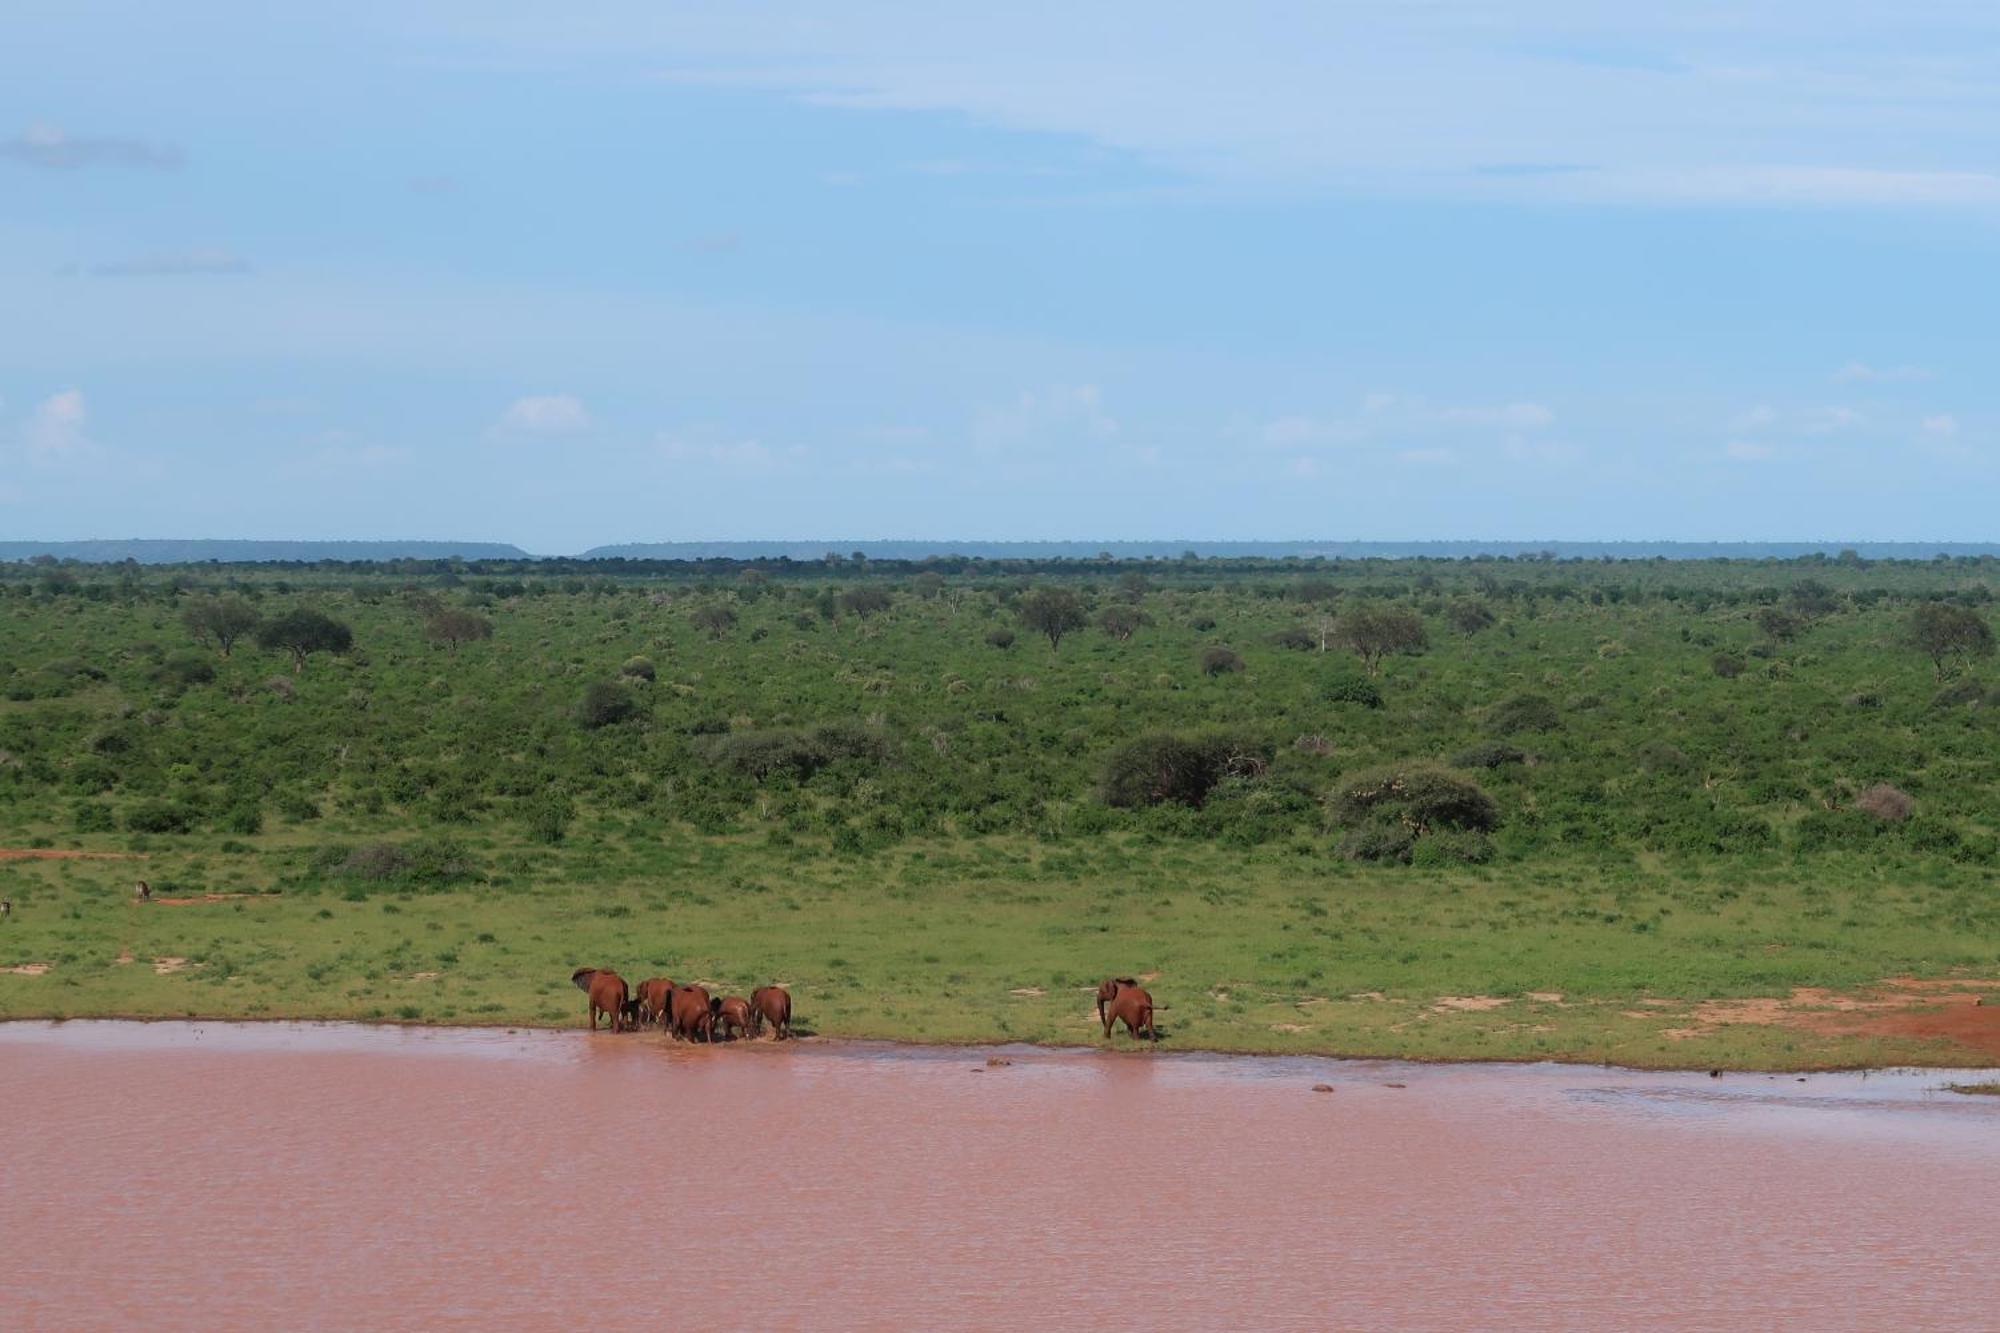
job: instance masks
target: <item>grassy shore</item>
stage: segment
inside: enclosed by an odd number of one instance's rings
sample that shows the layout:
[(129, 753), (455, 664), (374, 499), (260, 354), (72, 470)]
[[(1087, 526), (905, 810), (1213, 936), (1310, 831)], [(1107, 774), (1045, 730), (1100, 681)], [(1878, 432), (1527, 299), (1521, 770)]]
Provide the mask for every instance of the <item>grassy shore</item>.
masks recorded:
[[(153, 847), (139, 859), (16, 860), (0, 866), (15, 912), (0, 927), (0, 1017), (184, 1016), (550, 1025), (579, 1024), (583, 1003), (566, 978), (576, 965), (612, 965), (632, 980), (657, 973), (739, 992), (773, 979), (792, 987), (804, 1025), (817, 1034), (930, 1041), (1097, 1042), (1089, 988), (1109, 972), (1147, 973), (1172, 1048), (1456, 1059), (1567, 1059), (1662, 1067), (1791, 1068), (1980, 1063), (1964, 1046), (1765, 1023), (1709, 1023), (1704, 1001), (1789, 994), (1794, 987), (1863, 988), (1890, 976), (2000, 976), (2000, 940), (1963, 928), (1968, 906), (1991, 895), (1980, 870), (1935, 871), (1917, 883), (1801, 875), (1781, 861), (1700, 873), (1629, 862), (1426, 870), (1353, 866), (1274, 846), (1252, 849), (1138, 839), (921, 841), (865, 857), (715, 837), (638, 837), (609, 821), (555, 849), (490, 838), (472, 850), (487, 868), (482, 883), (434, 891), (317, 877), (300, 870), (306, 851), (274, 835), (221, 850)], [(143, 874), (163, 900), (134, 902), (131, 884)]]

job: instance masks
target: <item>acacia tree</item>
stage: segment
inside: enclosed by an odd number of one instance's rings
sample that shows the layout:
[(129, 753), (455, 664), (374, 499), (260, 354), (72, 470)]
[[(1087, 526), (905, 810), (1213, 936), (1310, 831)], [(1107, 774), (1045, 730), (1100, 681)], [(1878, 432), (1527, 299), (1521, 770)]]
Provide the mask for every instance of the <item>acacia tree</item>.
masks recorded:
[(1919, 606), (1910, 616), (1905, 630), (1908, 642), (1931, 659), (1939, 682), (1945, 678), (1949, 660), (1991, 656), (1996, 648), (1993, 631), (1984, 619), (1969, 608), (1949, 603), (1931, 602)]
[(1082, 598), (1074, 590), (1058, 587), (1040, 587), (1023, 594), (1016, 602), (1017, 613), (1025, 626), (1047, 637), (1053, 651), (1058, 651), (1061, 638), (1070, 632), (1081, 628), (1088, 622)]
[(464, 609), (446, 608), (432, 614), (426, 624), (426, 634), (430, 639), (446, 644), (450, 654), (455, 657), (460, 645), (465, 642), (492, 639), (494, 624), (485, 617)]
[(1401, 607), (1355, 605), (1340, 615), (1333, 626), (1333, 638), (1341, 646), (1354, 653), (1362, 662), (1370, 675), (1377, 674), (1383, 657), (1392, 653), (1403, 654), (1421, 653), (1429, 646), (1423, 620), (1414, 612)]
[(183, 623), (195, 640), (203, 645), (214, 644), (226, 659), (236, 642), (257, 627), (259, 618), (255, 610), (241, 597), (233, 594), (225, 597), (208, 597), (188, 605), (182, 616)]
[(1151, 623), (1151, 618), (1143, 611), (1132, 605), (1113, 605), (1100, 614), (1098, 621), (1099, 628), (1110, 637), (1120, 641), (1129, 640), (1137, 630)]
[(707, 632), (712, 639), (720, 639), (737, 624), (737, 615), (729, 608), (715, 603), (697, 608), (689, 618), (693, 625)]
[(257, 631), (257, 643), (268, 651), (284, 650), (292, 655), (294, 673), (302, 672), (308, 656), (315, 652), (346, 653), (352, 647), (352, 633), (348, 626), (316, 611), (302, 608), (293, 610), (263, 624)]

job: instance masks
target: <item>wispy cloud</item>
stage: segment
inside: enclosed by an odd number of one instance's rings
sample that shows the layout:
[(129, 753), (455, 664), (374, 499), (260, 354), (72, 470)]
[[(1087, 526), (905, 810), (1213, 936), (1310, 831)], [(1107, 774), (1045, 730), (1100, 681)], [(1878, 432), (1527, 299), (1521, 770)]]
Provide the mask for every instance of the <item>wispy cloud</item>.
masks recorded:
[(1021, 394), (1012, 404), (981, 410), (974, 423), (974, 438), (983, 448), (996, 449), (1053, 445), (1080, 439), (1107, 441), (1118, 434), (1119, 422), (1107, 409), (1100, 388), (1093, 384), (1059, 385)]
[(1841, 367), (1832, 377), (1836, 382), (1851, 383), (1891, 383), (1931, 381), (1937, 377), (1933, 371), (1918, 366), (1905, 366), (1877, 368), (1858, 361), (1852, 361)]
[(1524, 400), (1493, 404), (1436, 405), (1412, 396), (1378, 392), (1365, 395), (1353, 411), (1343, 414), (1289, 414), (1270, 419), (1255, 430), (1255, 440), (1266, 447), (1289, 450), (1352, 446), (1371, 442), (1400, 441), (1418, 435), (1504, 432), (1510, 442), (1553, 425), (1557, 414), (1544, 404)]
[(1758, 462), (1768, 460), (1774, 456), (1775, 450), (1771, 445), (1748, 441), (1731, 441), (1724, 448), (1724, 456), (1732, 461), (1743, 462)]
[(24, 433), (24, 443), (31, 461), (46, 463), (74, 459), (90, 454), (95, 449), (86, 432), (88, 412), (84, 393), (73, 388), (50, 395), (38, 404), (29, 418)]
[(1921, 421), (1921, 430), (1927, 435), (1940, 438), (1948, 438), (1956, 436), (1959, 431), (1959, 422), (1953, 414), (1941, 413), (1927, 416)]
[(701, 464), (737, 472), (766, 473), (793, 466), (804, 459), (806, 452), (801, 445), (776, 450), (753, 438), (729, 439), (711, 438), (701, 431), (662, 432), (654, 445), (659, 456), (669, 462)]
[(246, 274), (252, 271), (248, 261), (228, 250), (204, 248), (182, 251), (152, 253), (125, 260), (113, 261), (93, 265), (86, 271), (93, 276), (106, 277), (127, 277)]
[(58, 127), (37, 122), (15, 136), (0, 141), (0, 158), (30, 166), (54, 170), (69, 170), (91, 167), (173, 170), (183, 164), (183, 155), (177, 147), (129, 137), (72, 135)]
[(505, 411), (496, 426), (501, 433), (513, 435), (564, 435), (577, 433), (591, 427), (592, 417), (580, 399), (570, 394), (528, 395), (517, 399)]

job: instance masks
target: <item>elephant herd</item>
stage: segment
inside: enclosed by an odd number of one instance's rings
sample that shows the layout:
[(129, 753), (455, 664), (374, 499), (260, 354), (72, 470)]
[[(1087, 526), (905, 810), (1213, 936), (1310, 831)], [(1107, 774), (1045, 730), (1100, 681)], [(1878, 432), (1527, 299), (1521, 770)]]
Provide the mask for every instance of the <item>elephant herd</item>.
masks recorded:
[(584, 967), (576, 970), (570, 979), (587, 997), (587, 1015), (593, 1032), (601, 1015), (609, 1018), (614, 1033), (657, 1025), (682, 1040), (713, 1042), (738, 1037), (757, 1037), (768, 1021), (777, 1040), (791, 1037), (791, 997), (782, 986), (766, 986), (755, 989), (749, 999), (713, 996), (701, 985), (680, 986), (665, 977), (643, 980), (634, 991), (614, 970)]
[[(657, 1024), (678, 1039), (708, 1042), (760, 1035), (762, 1025), (768, 1021), (777, 1040), (791, 1036), (791, 996), (782, 986), (757, 987), (747, 1001), (739, 996), (716, 997), (700, 985), (681, 986), (666, 978), (651, 978), (639, 983), (635, 993), (614, 970), (585, 967), (575, 970), (571, 981), (588, 996), (587, 1017), (594, 1032), (600, 1015), (609, 1017), (614, 1033)], [(1107, 1040), (1121, 1021), (1131, 1036), (1157, 1043), (1153, 998), (1133, 977), (1111, 977), (1100, 983), (1096, 992), (1097, 1013)]]

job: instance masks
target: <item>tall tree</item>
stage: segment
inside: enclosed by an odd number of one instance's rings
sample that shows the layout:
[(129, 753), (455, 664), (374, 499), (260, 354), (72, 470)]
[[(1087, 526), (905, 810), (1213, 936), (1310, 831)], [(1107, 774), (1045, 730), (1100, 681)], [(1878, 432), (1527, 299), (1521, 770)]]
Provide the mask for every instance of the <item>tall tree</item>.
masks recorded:
[(232, 594), (224, 597), (206, 597), (192, 603), (183, 611), (182, 622), (196, 641), (205, 645), (214, 644), (224, 658), (229, 656), (234, 644), (257, 627), (259, 618), (255, 610), (242, 597)]
[(264, 623), (257, 630), (257, 643), (268, 651), (282, 650), (292, 654), (294, 673), (302, 672), (309, 655), (315, 652), (346, 653), (352, 647), (352, 633), (348, 626), (319, 612), (300, 607)]
[(1345, 611), (1337, 618), (1334, 628), (1334, 640), (1358, 657), (1372, 676), (1379, 671), (1381, 659), (1387, 655), (1420, 653), (1429, 646), (1423, 619), (1413, 611), (1400, 607), (1358, 604)]
[(1086, 611), (1081, 597), (1072, 589), (1046, 586), (1033, 589), (1021, 596), (1016, 603), (1017, 613), (1024, 625), (1048, 638), (1053, 651), (1058, 651), (1061, 637), (1086, 625)]
[(1939, 682), (1946, 678), (1948, 662), (1992, 655), (1995, 649), (1994, 633), (1985, 620), (1969, 608), (1946, 602), (1928, 602), (1913, 611), (1905, 627), (1908, 642), (1931, 659)]

